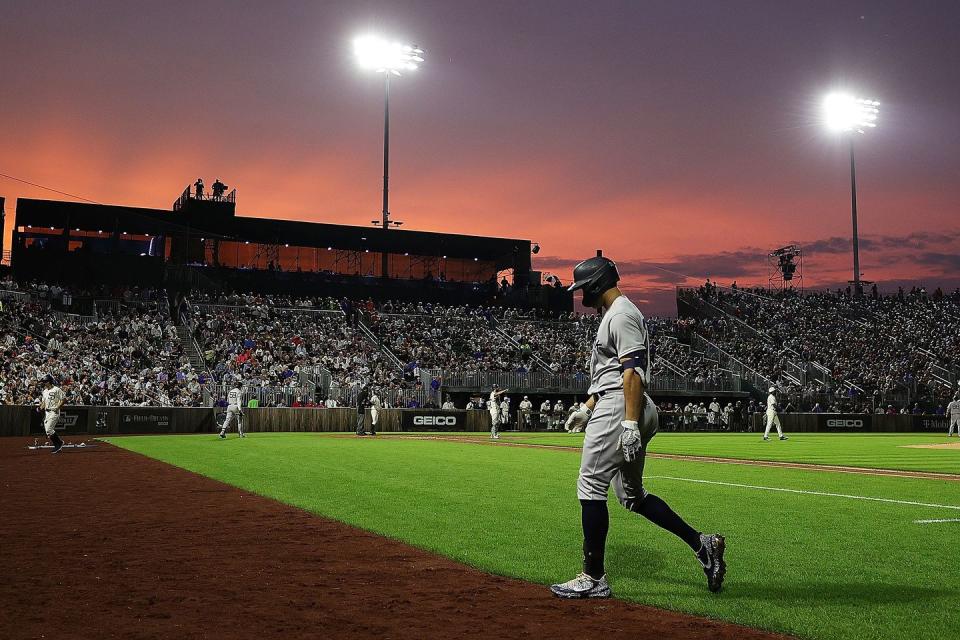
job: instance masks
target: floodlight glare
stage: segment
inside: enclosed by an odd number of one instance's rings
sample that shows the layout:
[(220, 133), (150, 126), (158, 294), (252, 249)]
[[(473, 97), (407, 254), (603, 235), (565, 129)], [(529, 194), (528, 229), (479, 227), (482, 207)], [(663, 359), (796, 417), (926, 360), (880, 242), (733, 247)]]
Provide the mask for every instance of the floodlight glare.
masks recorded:
[(841, 132), (855, 132), (863, 133), (865, 128), (875, 128), (879, 110), (879, 102), (871, 99), (858, 98), (846, 93), (831, 93), (825, 97), (823, 104), (826, 125), (831, 130)]
[(356, 38), (353, 43), (356, 57), (359, 65), (363, 68), (399, 76), (401, 71), (413, 71), (418, 68), (418, 64), (424, 62), (423, 51), (418, 47), (398, 42), (390, 42), (380, 37), (367, 35)]

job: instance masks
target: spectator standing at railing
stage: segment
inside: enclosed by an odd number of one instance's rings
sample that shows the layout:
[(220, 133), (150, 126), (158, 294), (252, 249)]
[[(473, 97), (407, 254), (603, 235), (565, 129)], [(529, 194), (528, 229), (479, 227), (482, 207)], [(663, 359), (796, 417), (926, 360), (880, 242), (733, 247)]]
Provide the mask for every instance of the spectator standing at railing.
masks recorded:
[(195, 188), (195, 196), (197, 200), (203, 200), (204, 194), (204, 184), (202, 178), (198, 178), (194, 184)]

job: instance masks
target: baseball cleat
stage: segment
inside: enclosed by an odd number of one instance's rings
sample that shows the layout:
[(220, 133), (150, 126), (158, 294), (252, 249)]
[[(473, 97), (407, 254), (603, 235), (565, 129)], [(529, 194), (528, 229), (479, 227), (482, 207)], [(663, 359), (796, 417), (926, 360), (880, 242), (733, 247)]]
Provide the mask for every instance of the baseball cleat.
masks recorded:
[(705, 559), (698, 553), (697, 555), (708, 581), (708, 587), (711, 592), (719, 592), (722, 586), (726, 571), (726, 564), (724, 559), (725, 547), (725, 538), (718, 534), (701, 535), (702, 551), (705, 551)]
[(608, 598), (612, 596), (612, 591), (608, 583), (605, 575), (598, 580), (593, 578), (585, 573), (581, 573), (570, 581), (559, 584), (555, 584), (550, 587), (551, 592), (557, 597), (567, 599), (604, 598)]
[(52, 453), (55, 454), (59, 453), (63, 447), (63, 446), (62, 442), (61, 444), (55, 445), (53, 450)]
[(221, 433), (223, 432), (219, 433), (219, 438), (222, 439), (226, 439), (226, 437), (225, 433)]
[(786, 436), (781, 436), (780, 435), (779, 440), (787, 440), (790, 439)]
[(763, 438), (764, 441), (769, 441), (769, 437), (765, 436)]

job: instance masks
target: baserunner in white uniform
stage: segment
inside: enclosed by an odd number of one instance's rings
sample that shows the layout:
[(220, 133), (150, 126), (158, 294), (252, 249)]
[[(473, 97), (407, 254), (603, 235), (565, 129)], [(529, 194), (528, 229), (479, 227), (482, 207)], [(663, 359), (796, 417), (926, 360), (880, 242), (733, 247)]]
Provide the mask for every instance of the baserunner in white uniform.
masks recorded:
[(649, 338), (642, 314), (618, 288), (619, 274), (612, 260), (599, 256), (580, 263), (574, 269), (572, 290), (583, 289), (583, 304), (604, 314), (593, 345), (590, 363), (591, 382), (588, 401), (580, 405), (575, 421), (586, 425), (577, 489), (580, 502), (583, 534), (584, 571), (568, 582), (553, 585), (550, 590), (561, 598), (605, 598), (612, 594), (604, 569), (605, 544), (609, 526), (607, 499), (611, 483), (621, 505), (680, 537), (696, 555), (706, 575), (709, 589), (716, 592), (721, 588), (726, 568), (724, 560), (725, 540), (718, 534), (704, 535), (690, 526), (661, 499), (645, 490), (642, 479), (646, 446), (658, 430), (658, 411), (652, 400), (644, 391), (650, 381)]
[(954, 399), (947, 405), (946, 414), (949, 421), (949, 428), (948, 437), (952, 436), (955, 428), (956, 428), (958, 437), (960, 437), (960, 393), (954, 397)]
[(777, 402), (775, 394), (775, 388), (771, 386), (769, 389), (769, 394), (767, 399), (766, 420), (766, 425), (763, 440), (768, 441), (771, 428), (775, 426), (781, 440), (785, 440), (789, 439), (783, 433), (777, 412)]
[(60, 418), (60, 411), (65, 399), (65, 395), (61, 388), (55, 384), (54, 379), (51, 375), (46, 375), (43, 380), (44, 388), (41, 395), (40, 405), (38, 409), (44, 411), (44, 418), (43, 423), (44, 431), (54, 448), (52, 453), (59, 453), (63, 446), (63, 441), (55, 430)]
[(240, 438), (244, 438), (243, 425), (243, 415), (241, 407), (242, 399), (242, 393), (239, 388), (235, 387), (227, 393), (227, 407), (226, 416), (219, 435), (220, 439), (225, 439), (227, 430), (235, 419), (237, 425), (237, 430)]

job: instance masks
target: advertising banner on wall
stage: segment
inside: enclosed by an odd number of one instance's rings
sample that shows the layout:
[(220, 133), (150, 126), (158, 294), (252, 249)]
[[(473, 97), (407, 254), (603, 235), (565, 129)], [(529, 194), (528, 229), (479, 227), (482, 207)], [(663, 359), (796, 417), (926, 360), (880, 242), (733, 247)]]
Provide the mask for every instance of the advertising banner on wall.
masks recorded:
[(401, 416), (401, 431), (464, 431), (466, 426), (466, 411), (442, 411), (436, 410), (432, 411), (404, 410)]
[(171, 432), (172, 410), (163, 408), (124, 408), (119, 418), (118, 432), (122, 434), (131, 433), (167, 433)]
[[(87, 430), (88, 408), (84, 407), (65, 407), (61, 409), (59, 420), (55, 428), (57, 433), (73, 434), (74, 433), (85, 433)], [(38, 433), (44, 433), (43, 423), (45, 412), (32, 411), (31, 426), (30, 432), (33, 434)]]
[(946, 416), (924, 415), (914, 415), (912, 418), (913, 431), (932, 432), (940, 432), (947, 433), (949, 426), (949, 420)]
[(867, 432), (872, 430), (872, 420), (873, 416), (870, 414), (817, 414), (818, 418), (818, 430), (825, 432), (847, 431), (850, 432)]

